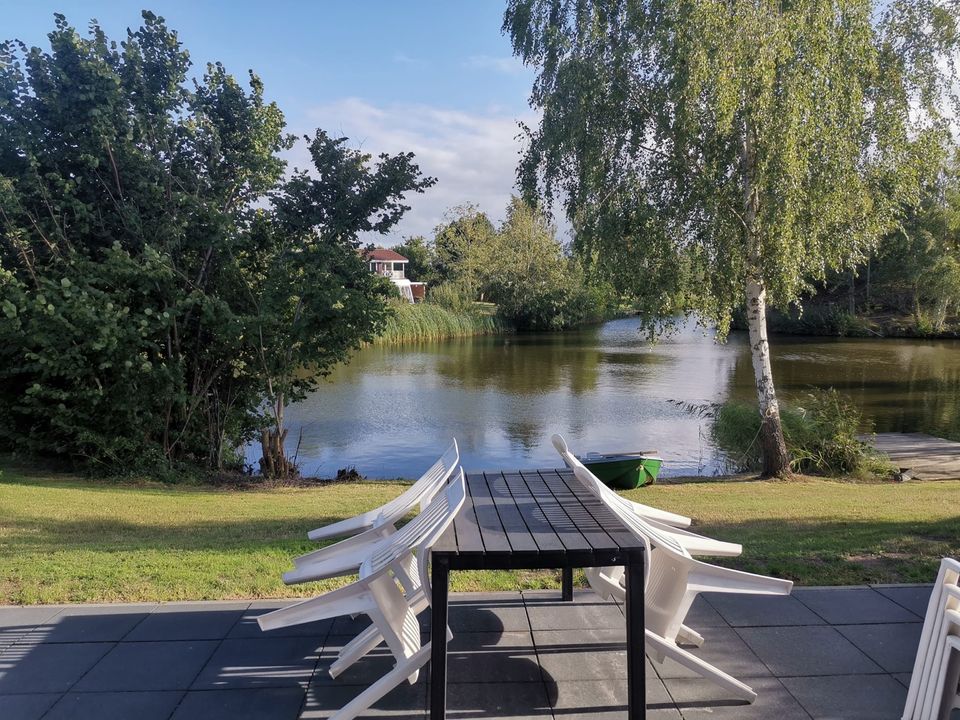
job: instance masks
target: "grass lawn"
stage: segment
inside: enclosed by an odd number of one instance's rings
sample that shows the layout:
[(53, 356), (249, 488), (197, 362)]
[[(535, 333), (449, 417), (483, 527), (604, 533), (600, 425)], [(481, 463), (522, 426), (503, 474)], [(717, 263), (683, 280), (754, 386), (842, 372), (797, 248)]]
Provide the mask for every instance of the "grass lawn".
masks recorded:
[[(0, 603), (41, 603), (311, 596), (341, 581), (286, 588), (279, 578), (293, 555), (316, 547), (304, 538), (306, 530), (378, 505), (404, 488), (400, 483), (345, 484), (313, 489), (281, 489), (246, 491), (99, 482), (7, 467), (0, 478)], [(647, 488), (627, 493), (631, 498), (695, 517), (697, 531), (745, 545), (743, 556), (726, 564), (793, 579), (801, 584), (842, 584), (933, 580), (940, 556), (960, 554), (960, 481), (873, 485), (811, 480), (790, 482), (705, 483)], [(453, 573), (454, 590), (558, 587), (558, 576), (552, 573), (477, 573)]]

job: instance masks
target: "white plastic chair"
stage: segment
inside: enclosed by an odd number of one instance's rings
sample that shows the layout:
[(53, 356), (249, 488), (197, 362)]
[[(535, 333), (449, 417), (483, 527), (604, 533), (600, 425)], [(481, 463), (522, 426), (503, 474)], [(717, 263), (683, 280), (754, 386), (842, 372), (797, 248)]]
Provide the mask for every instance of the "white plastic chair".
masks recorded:
[(372, 529), (384, 527), (391, 529), (381, 534), (392, 531), (392, 526), (419, 503), (422, 510), (453, 473), (459, 461), (459, 451), (455, 438), (446, 451), (412, 486), (399, 496), (380, 507), (347, 519), (312, 530), (307, 534), (310, 540), (325, 540), (354, 535)]
[(554, 446), (568, 467), (573, 470), (576, 466), (590, 474), (603, 490), (604, 497), (607, 502), (615, 503), (625, 511), (634, 513), (646, 521), (649, 525), (672, 535), (682, 544), (691, 555), (735, 557), (742, 554), (742, 545), (713, 539), (694, 533), (686, 529), (692, 523), (690, 518), (631, 501), (610, 489), (595, 477), (569, 449), (563, 437), (555, 433), (551, 439)]
[[(431, 643), (422, 644), (416, 608), (410, 604), (392, 573), (398, 562), (414, 556), (419, 576), (420, 610), (429, 605), (430, 591), (428, 568), (430, 548), (451, 523), (464, 502), (466, 494), (463, 470), (416, 518), (375, 547), (360, 569), (360, 579), (350, 585), (314, 598), (259, 616), (258, 621), (262, 630), (270, 630), (345, 615), (365, 614), (369, 616), (379, 638), (385, 641), (396, 660), (396, 666), (332, 716), (330, 720), (351, 720), (368, 708), (405, 679), (412, 684), (417, 681), (420, 669), (429, 660)], [(449, 629), (433, 628), (432, 632), (446, 632), (449, 638)]]
[[(569, 452), (562, 437), (555, 435), (553, 441), (578, 479), (604, 502), (646, 547), (647, 553), (644, 565), (645, 634), (648, 647), (653, 651), (653, 659), (661, 663), (669, 657), (736, 696), (749, 702), (756, 700), (756, 693), (747, 685), (677, 645), (677, 639), (696, 633), (682, 624), (697, 595), (702, 592), (715, 592), (768, 595), (788, 595), (792, 588), (792, 582), (715, 566), (693, 559), (678, 537), (655, 527), (620, 502), (620, 496), (602, 483)], [(615, 597), (623, 603), (626, 594), (622, 584), (623, 568), (589, 568), (585, 572), (592, 588), (602, 595)]]
[[(410, 488), (392, 501), (377, 509), (311, 532), (308, 537), (319, 540), (321, 531), (325, 538), (340, 536), (359, 527), (361, 523), (367, 523), (368, 528), (338, 542), (294, 558), (295, 568), (282, 576), (287, 585), (346, 575), (355, 573), (369, 554), (372, 545), (395, 532), (397, 522), (407, 515), (419, 502), (421, 510), (444, 485), (459, 461), (458, 447), (455, 439), (442, 457)], [(417, 587), (416, 576), (414, 572), (401, 578), (409, 591)]]
[(932, 589), (903, 714), (903, 720), (947, 720), (954, 708), (960, 707), (960, 697), (957, 693), (957, 684), (960, 677), (960, 562), (950, 558), (943, 558), (936, 582)]

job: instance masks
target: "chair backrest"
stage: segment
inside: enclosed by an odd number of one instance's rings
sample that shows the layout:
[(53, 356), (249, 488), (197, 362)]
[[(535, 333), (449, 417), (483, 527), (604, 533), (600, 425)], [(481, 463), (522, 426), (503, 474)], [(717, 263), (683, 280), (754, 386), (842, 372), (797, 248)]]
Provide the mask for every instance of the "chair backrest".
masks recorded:
[(462, 468), (454, 479), (450, 482), (442, 492), (438, 492), (426, 508), (412, 520), (397, 531), (377, 543), (370, 555), (365, 561), (360, 574), (364, 576), (374, 573), (404, 557), (418, 547), (429, 547), (449, 526), (464, 503), (466, 495), (465, 477)]
[(381, 507), (377, 525), (387, 522), (393, 522), (407, 514), (417, 503), (431, 500), (436, 491), (443, 486), (454, 471), (459, 461), (459, 451), (457, 442), (454, 438), (452, 443), (440, 458), (408, 489), (396, 498)]
[(555, 434), (552, 438), (552, 442), (569, 468), (573, 471), (578, 480), (592, 492), (635, 534), (641, 536), (644, 542), (667, 550), (670, 554), (687, 558), (691, 557), (679, 541), (668, 534), (652, 526), (634, 512), (631, 506), (618, 494), (601, 481), (572, 454), (562, 436)]

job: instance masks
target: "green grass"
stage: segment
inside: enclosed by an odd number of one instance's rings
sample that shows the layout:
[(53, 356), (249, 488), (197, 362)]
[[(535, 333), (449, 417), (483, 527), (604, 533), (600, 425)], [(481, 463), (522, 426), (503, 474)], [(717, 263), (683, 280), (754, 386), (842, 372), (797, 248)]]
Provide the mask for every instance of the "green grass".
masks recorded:
[(500, 333), (507, 331), (500, 319), (483, 308), (473, 312), (457, 312), (430, 302), (414, 304), (403, 302), (392, 303), (394, 312), (384, 332), (375, 340), (375, 344), (388, 344)]
[[(7, 468), (0, 479), (0, 603), (39, 603), (281, 597), (311, 596), (344, 580), (288, 588), (278, 579), (293, 555), (316, 547), (304, 538), (307, 529), (374, 507), (402, 490), (401, 483), (342, 484), (312, 489), (224, 490), (201, 487), (120, 484)], [(931, 580), (940, 556), (960, 554), (960, 520), (956, 506), (960, 482), (872, 485), (802, 479), (791, 483), (743, 482), (661, 486), (630, 492), (630, 497), (698, 518), (697, 529), (719, 538), (742, 542), (746, 549), (742, 558), (726, 564), (787, 577), (806, 585)], [(451, 583), (456, 590), (558, 587), (558, 575), (546, 572), (454, 573)]]

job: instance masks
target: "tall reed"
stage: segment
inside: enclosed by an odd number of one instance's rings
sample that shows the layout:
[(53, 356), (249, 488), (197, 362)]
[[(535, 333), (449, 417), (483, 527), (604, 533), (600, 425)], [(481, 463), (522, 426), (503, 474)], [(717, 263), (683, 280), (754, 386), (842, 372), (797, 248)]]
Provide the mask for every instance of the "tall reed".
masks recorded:
[(374, 340), (374, 344), (386, 344), (460, 337), (508, 332), (509, 328), (496, 316), (482, 314), (478, 312), (456, 312), (436, 304), (428, 302), (416, 304), (395, 301), (392, 305), (393, 313), (384, 332)]

